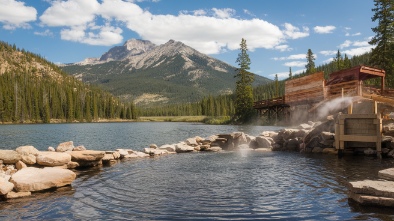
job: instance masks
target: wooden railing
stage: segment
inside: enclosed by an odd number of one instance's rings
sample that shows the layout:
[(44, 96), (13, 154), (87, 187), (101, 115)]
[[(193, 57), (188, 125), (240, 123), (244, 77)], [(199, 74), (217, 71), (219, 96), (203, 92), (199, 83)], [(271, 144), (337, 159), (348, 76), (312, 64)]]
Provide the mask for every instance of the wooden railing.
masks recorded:
[(261, 101), (254, 102), (254, 104), (253, 108), (257, 109), (266, 108), (278, 105), (282, 105), (285, 104), (285, 97), (279, 97), (270, 99), (263, 100), (259, 100)]

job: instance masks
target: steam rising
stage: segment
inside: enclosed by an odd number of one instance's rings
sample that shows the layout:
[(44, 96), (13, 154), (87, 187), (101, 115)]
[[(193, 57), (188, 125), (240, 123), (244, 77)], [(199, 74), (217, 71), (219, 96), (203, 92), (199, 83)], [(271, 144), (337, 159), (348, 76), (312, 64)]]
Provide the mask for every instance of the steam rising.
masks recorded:
[(318, 118), (320, 119), (327, 116), (332, 112), (334, 111), (338, 111), (349, 106), (353, 101), (353, 97), (340, 97), (332, 100), (328, 101), (321, 106), (318, 110)]

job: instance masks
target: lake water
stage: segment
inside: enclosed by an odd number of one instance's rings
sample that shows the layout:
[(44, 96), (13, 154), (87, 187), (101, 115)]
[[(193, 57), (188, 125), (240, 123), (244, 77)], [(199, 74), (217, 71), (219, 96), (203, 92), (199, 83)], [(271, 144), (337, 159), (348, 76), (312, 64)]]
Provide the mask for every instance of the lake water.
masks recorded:
[[(122, 161), (112, 166), (78, 171), (78, 176), (71, 186), (54, 191), (36, 194), (29, 198), (0, 202), (0, 220), (186, 220), (251, 220), (255, 219), (266, 220), (394, 220), (394, 210), (386, 208), (362, 207), (347, 199), (346, 182), (367, 179), (376, 179), (378, 170), (394, 167), (394, 160), (388, 159), (381, 160), (360, 156), (346, 156), (341, 159), (331, 155), (315, 154), (303, 154), (292, 152), (237, 152), (174, 154), (160, 157)], [(84, 124), (0, 125), (0, 149), (13, 149), (22, 145), (32, 145), (41, 150), (46, 150), (48, 146), (56, 147), (58, 143), (71, 140), (77, 145), (83, 145), (89, 149), (112, 150), (120, 147), (140, 150), (152, 143), (159, 145), (177, 142), (196, 135), (204, 137), (214, 134), (242, 131), (251, 135), (257, 135), (265, 130), (275, 130), (279, 128), (273, 127), (221, 126), (185, 123), (94, 123)]]

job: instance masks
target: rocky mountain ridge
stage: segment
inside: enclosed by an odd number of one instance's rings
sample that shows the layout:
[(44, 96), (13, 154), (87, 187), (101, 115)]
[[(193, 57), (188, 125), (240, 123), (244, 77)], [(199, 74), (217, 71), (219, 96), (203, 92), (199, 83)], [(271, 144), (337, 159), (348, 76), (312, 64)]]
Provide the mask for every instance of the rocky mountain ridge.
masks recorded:
[[(147, 104), (157, 103), (161, 104), (165, 103), (194, 102), (205, 96), (211, 95), (230, 94), (235, 87), (234, 73), (236, 68), (221, 61), (199, 52), (179, 41), (170, 40), (166, 43), (158, 46), (148, 41), (134, 39), (130, 39), (121, 46), (113, 47), (99, 58), (93, 59), (85, 59), (85, 61), (65, 66), (61, 68), (67, 72), (86, 82), (100, 85), (105, 89), (118, 96)], [(269, 82), (270, 80), (261, 76), (255, 75), (255, 79), (256, 85)]]

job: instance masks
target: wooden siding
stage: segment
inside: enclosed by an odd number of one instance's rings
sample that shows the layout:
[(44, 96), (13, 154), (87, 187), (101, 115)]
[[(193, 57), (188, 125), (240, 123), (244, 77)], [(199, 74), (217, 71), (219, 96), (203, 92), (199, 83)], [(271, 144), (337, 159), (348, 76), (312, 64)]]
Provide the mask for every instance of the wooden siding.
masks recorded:
[(300, 104), (315, 103), (320, 101), (324, 99), (324, 86), (325, 82), (324, 77), (324, 72), (319, 72), (314, 74), (286, 81), (285, 84), (285, 98), (286, 104)]

